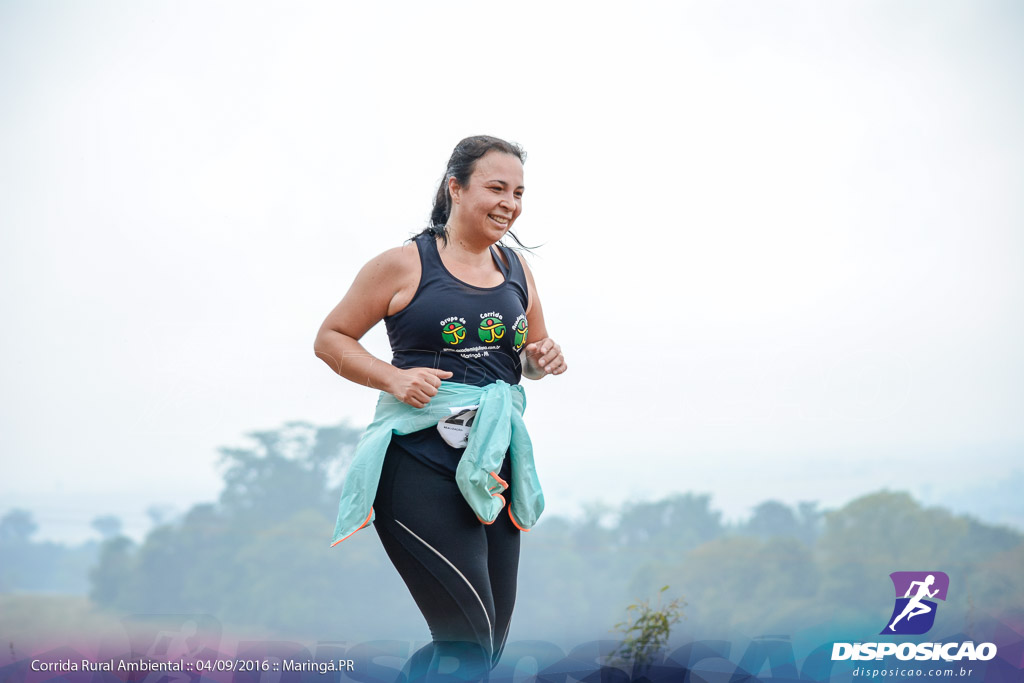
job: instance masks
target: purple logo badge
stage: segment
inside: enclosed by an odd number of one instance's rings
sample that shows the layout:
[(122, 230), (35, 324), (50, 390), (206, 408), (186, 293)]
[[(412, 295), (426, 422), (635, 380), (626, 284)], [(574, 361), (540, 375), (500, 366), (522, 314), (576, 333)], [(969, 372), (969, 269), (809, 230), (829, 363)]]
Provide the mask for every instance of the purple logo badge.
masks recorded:
[(945, 573), (937, 571), (905, 571), (891, 573), (890, 577), (894, 585), (896, 597), (893, 612), (886, 627), (880, 634), (920, 635), (930, 630), (934, 623), (937, 608), (936, 599), (945, 601), (949, 584), (949, 578)]

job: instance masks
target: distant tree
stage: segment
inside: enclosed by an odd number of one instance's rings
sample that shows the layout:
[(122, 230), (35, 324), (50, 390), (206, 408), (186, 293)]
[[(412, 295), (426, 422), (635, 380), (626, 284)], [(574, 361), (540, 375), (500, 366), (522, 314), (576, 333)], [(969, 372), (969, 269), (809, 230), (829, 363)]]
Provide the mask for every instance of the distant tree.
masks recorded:
[(766, 539), (773, 537), (798, 537), (800, 533), (800, 525), (792, 509), (782, 503), (772, 500), (761, 503), (755, 507), (751, 519), (741, 528), (745, 532), (757, 537)]
[(24, 588), (39, 578), (32, 571), (36, 556), (30, 540), (38, 528), (30, 511), (15, 508), (9, 511), (0, 521), (0, 591), (5, 592)]
[[(1024, 626), (1024, 584), (1020, 581), (1021, 569), (1024, 565), (1024, 543), (1018, 541), (1015, 547), (992, 555), (971, 572), (970, 576), (964, 576), (964, 588), (962, 592), (971, 596), (968, 607), (973, 613), (997, 615), (1005, 624), (1014, 624), (1020, 627)], [(967, 634), (973, 635), (970, 630), (973, 614), (969, 614)]]
[(969, 528), (967, 520), (941, 508), (924, 508), (907, 493), (883, 491), (856, 499), (840, 509), (826, 514), (825, 529), (818, 544), (827, 595), (871, 594), (872, 588), (888, 593), (887, 577), (890, 572), (907, 567), (958, 567), (971, 558), (959, 557), (952, 550), (965, 541)]
[(169, 521), (173, 515), (174, 511), (174, 507), (167, 504), (154, 504), (147, 507), (145, 512), (154, 526), (159, 526)]
[(710, 495), (689, 493), (675, 495), (659, 501), (627, 504), (622, 511), (617, 530), (620, 545), (637, 548), (646, 546), (657, 552), (671, 554), (688, 550), (722, 535), (724, 530), (721, 521), (721, 513), (710, 508)]
[(0, 544), (13, 545), (29, 543), (31, 538), (38, 529), (31, 512), (23, 509), (16, 508), (9, 511), (0, 521)]
[(246, 526), (259, 526), (286, 518), (299, 509), (311, 507), (327, 513), (337, 505), (337, 492), (329, 485), (338, 478), (336, 470), (346, 462), (361, 432), (346, 425), (318, 428), (304, 422), (289, 422), (280, 430), (252, 432), (247, 435), (257, 443), (255, 448), (220, 448), (225, 486), (219, 498), (224, 512)]
[(360, 432), (345, 425), (322, 429), (294, 421), (280, 429), (253, 433), (254, 447), (221, 449), (225, 484), (218, 502), (195, 505), (181, 517), (155, 526), (138, 547), (122, 537), (106, 542), (92, 577), (92, 596), (99, 604), (124, 610), (155, 613), (206, 612), (233, 623), (322, 637), (341, 632), (348, 637), (379, 625), (414, 623), (416, 608), (374, 543), (373, 532), (362, 532), (338, 549), (330, 549), (329, 542), (338, 500), (337, 474), (346, 464)]
[(823, 515), (818, 509), (817, 502), (802, 502), (794, 509), (778, 501), (770, 500), (761, 503), (754, 508), (752, 516), (746, 523), (739, 526), (738, 531), (763, 539), (782, 537), (798, 538), (808, 546), (812, 546), (820, 533)]
[(748, 633), (760, 630), (786, 630), (797, 625), (788, 622), (793, 605), (803, 606), (814, 600), (819, 580), (818, 572), (811, 550), (794, 538), (778, 537), (764, 540), (734, 535), (713, 540), (691, 551), (679, 563), (657, 577), (661, 581), (673, 580), (686, 594), (690, 602), (692, 620), (703, 625), (708, 632), (739, 628)]
[[(816, 546), (822, 576), (820, 602), (846, 606), (836, 612), (835, 618), (852, 619), (855, 614), (865, 614), (865, 608), (849, 601), (849, 596), (860, 595), (866, 604), (884, 606), (892, 600), (892, 587), (887, 576), (894, 571), (912, 569), (937, 569), (949, 574), (951, 590), (944, 607), (945, 616), (957, 612), (968, 614), (973, 600), (979, 608), (994, 610), (1007, 604), (998, 597), (1001, 592), (1005, 598), (1020, 593), (1009, 590), (999, 557), (1010, 557), (1024, 542), (1024, 536), (1014, 530), (986, 525), (965, 516), (958, 516), (943, 508), (924, 507), (907, 493), (883, 491), (858, 498), (840, 509), (826, 514), (825, 529)], [(982, 569), (991, 562), (991, 571)]]
[[(608, 599), (610, 587), (619, 587), (614, 577), (619, 571), (616, 561), (617, 555), (610, 547), (610, 538), (615, 531), (604, 528), (596, 517), (588, 515), (574, 521), (553, 515), (545, 515), (535, 529), (522, 537), (523, 549), (520, 560), (519, 583), (525, 589), (518, 592), (516, 600), (516, 623), (530, 625), (529, 637), (556, 640), (575, 636), (574, 630), (584, 624), (611, 624), (617, 616), (615, 603)], [(572, 615), (573, 623), (568, 623), (565, 615)], [(629, 594), (624, 593), (620, 598), (627, 599)]]
[(10, 510), (0, 521), (0, 592), (44, 592), (82, 595), (87, 591), (86, 577), (89, 567), (93, 565), (97, 556), (98, 544), (93, 540), (74, 546), (48, 541), (34, 541), (33, 537), (38, 528), (31, 512), (23, 509)]
[(119, 536), (106, 540), (101, 547), (97, 564), (89, 573), (91, 588), (88, 595), (94, 602), (106, 606), (130, 608), (130, 590), (136, 570), (132, 555), (134, 544), (128, 537)]
[(615, 510), (612, 506), (602, 502), (589, 502), (582, 504), (582, 514), (580, 518), (574, 525), (574, 530), (571, 536), (575, 545), (582, 553), (606, 551), (614, 540), (614, 536), (611, 530), (612, 525), (608, 523), (609, 519), (614, 517)]
[(799, 538), (805, 542), (808, 546), (812, 546), (816, 541), (820, 535), (823, 527), (824, 517), (824, 513), (820, 510), (817, 502), (804, 501), (797, 504), (797, 515), (800, 527)]
[(100, 533), (101, 537), (105, 540), (113, 538), (120, 535), (123, 526), (121, 520), (117, 516), (109, 515), (97, 517), (91, 521), (91, 526)]

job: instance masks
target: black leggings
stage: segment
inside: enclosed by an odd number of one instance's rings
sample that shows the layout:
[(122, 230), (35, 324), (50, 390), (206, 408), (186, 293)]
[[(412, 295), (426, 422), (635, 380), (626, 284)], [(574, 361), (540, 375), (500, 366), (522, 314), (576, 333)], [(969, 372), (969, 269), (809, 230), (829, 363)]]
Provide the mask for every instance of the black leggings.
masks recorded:
[[(387, 453), (374, 505), (376, 530), (385, 549), (427, 621), (433, 642), (410, 657), (402, 676), (409, 681), (446, 680), (484, 680), (499, 658), (506, 640), (515, 599), (520, 542), (519, 530), (511, 523), (506, 507), (492, 525), (483, 525), (463, 497), (452, 475), (423, 463), (393, 444)], [(511, 488), (502, 495), (510, 502)], [(455, 661), (459, 668), (451, 673)], [(511, 484), (510, 476), (502, 477)]]

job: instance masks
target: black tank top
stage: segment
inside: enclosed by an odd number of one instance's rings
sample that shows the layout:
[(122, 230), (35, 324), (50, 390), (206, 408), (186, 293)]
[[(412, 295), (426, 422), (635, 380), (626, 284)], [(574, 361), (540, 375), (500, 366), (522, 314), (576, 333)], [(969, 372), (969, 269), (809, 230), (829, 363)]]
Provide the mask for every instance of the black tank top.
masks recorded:
[(483, 386), (500, 379), (510, 384), (519, 384), (522, 369), (518, 354), (527, 341), (528, 330), (525, 312), (528, 300), (526, 277), (521, 262), (512, 250), (501, 246), (508, 265), (491, 248), (492, 257), (504, 277), (504, 283), (488, 288), (478, 287), (462, 282), (449, 273), (441, 261), (435, 237), (421, 234), (413, 239), (419, 251), (422, 271), (419, 286), (410, 303), (401, 311), (384, 319), (393, 354), (392, 364), (399, 368), (424, 367), (446, 370), (454, 374), (448, 381)]
[[(524, 270), (516, 254), (506, 247), (498, 246), (506, 257), (508, 265), (492, 250), (492, 256), (505, 281), (496, 287), (482, 288), (462, 282), (449, 273), (441, 261), (435, 238), (430, 235), (419, 235), (413, 239), (419, 251), (421, 266), (420, 282), (412, 300), (403, 310), (384, 319), (393, 354), (392, 364), (399, 368), (426, 367), (451, 371), (454, 375), (446, 381), (483, 386), (500, 379), (510, 384), (519, 384), (522, 368), (518, 353), (527, 342), (528, 330), (525, 312), (528, 301), (528, 289)], [(390, 450), (398, 457), (412, 457), (453, 478), (463, 451), (445, 444), (435, 427), (403, 436), (393, 435)], [(511, 481), (510, 458), (506, 457), (499, 475), (507, 481)]]

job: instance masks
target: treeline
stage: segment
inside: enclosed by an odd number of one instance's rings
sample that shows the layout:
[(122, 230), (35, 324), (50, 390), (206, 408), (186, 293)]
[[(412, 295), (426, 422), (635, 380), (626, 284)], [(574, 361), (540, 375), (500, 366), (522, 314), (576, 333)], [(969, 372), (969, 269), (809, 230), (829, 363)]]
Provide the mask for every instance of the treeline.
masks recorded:
[[(1024, 589), (1018, 579), (1024, 560), (1024, 536), (1016, 530), (988, 525), (938, 508), (924, 508), (904, 492), (879, 492), (860, 498), (837, 510), (823, 511), (811, 502), (792, 507), (771, 500), (760, 504), (746, 523), (727, 525), (705, 495), (686, 494), (611, 510), (594, 506), (577, 521), (548, 516), (523, 539), (519, 596), (510, 639), (542, 639), (564, 642), (613, 637), (612, 628), (632, 600), (653, 596), (662, 585), (672, 586), (667, 595), (685, 598), (684, 620), (675, 630), (702, 638), (798, 632), (835, 624), (858, 625), (877, 633), (893, 607), (893, 590), (887, 574), (900, 570), (938, 570), (950, 575), (950, 592), (936, 623), (949, 632), (968, 631), (974, 615), (1024, 605)], [(221, 450), (225, 486), (218, 502), (194, 506), (182, 518), (156, 526), (139, 545), (120, 535), (105, 540), (89, 578), (91, 599), (108, 609), (139, 614), (212, 614), (228, 625), (243, 625), (310, 640), (426, 639), (426, 626), (371, 530), (364, 530), (335, 548), (329, 547), (343, 471), (360, 432), (345, 425), (324, 428), (295, 422), (279, 430), (251, 434), (254, 448)]]
[(829, 633), (879, 633), (894, 607), (894, 589), (887, 575), (895, 571), (943, 571), (950, 576), (949, 596), (936, 617), (937, 633), (970, 633), (974, 621), (988, 616), (1024, 619), (1024, 588), (1018, 578), (1024, 563), (1024, 536), (1015, 530), (987, 525), (940, 508), (924, 508), (906, 493), (881, 491), (862, 497), (837, 510), (820, 513), (806, 505), (794, 510), (774, 502), (761, 504), (748, 524), (732, 527), (722, 524), (706, 496), (680, 495), (665, 500), (627, 506), (613, 526), (555, 521), (539, 531), (524, 565), (522, 609), (541, 625), (571, 618), (587, 624), (612, 624), (629, 598), (653, 596), (662, 584), (687, 600), (686, 619), (675, 631), (698, 639), (814, 632), (819, 642)]
[[(101, 543), (94, 540), (73, 546), (52, 542), (39, 542), (32, 540), (39, 527), (30, 511), (16, 508), (7, 512), (0, 521), (0, 593), (27, 592), (43, 592), (73, 594), (84, 594), (89, 590), (88, 569), (96, 563)], [(104, 517), (94, 521), (94, 527), (107, 521)]]

